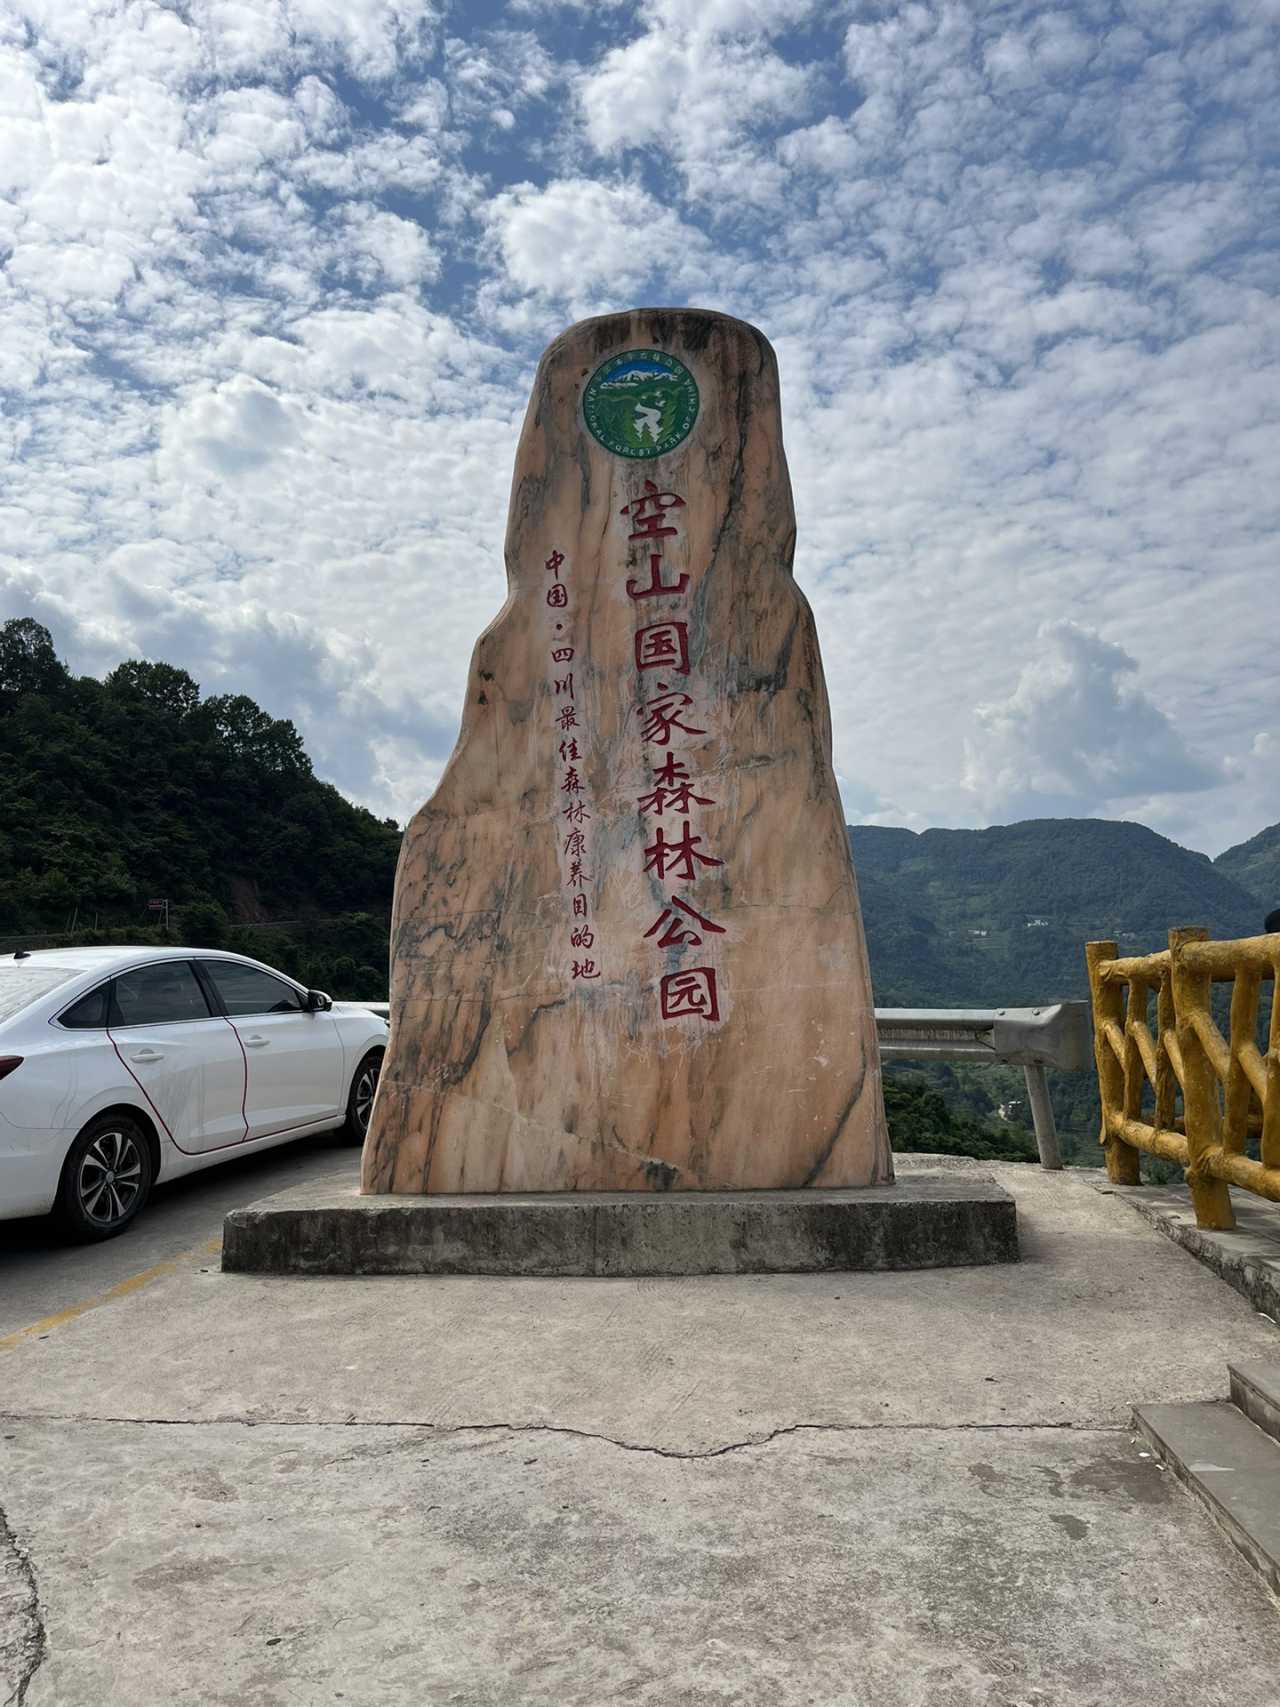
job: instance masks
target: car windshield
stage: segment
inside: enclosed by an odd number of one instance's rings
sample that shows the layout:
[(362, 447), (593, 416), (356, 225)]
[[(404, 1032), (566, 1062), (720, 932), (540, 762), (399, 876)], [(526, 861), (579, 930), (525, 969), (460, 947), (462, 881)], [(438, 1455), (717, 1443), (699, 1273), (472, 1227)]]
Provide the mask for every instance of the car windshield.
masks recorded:
[(29, 1005), (63, 984), (82, 975), (84, 968), (64, 966), (27, 966), (20, 963), (0, 963), (0, 1021), (7, 1020)]

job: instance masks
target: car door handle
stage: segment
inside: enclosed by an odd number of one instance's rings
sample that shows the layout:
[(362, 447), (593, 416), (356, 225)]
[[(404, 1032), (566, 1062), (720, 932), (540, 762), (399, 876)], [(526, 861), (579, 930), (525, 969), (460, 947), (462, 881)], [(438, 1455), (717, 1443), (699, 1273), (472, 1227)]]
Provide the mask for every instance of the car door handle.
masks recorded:
[(261, 1036), (252, 1036), (241, 1039), (246, 1048), (259, 1048), (268, 1046), (270, 1040)]
[(147, 1063), (159, 1061), (164, 1058), (163, 1053), (152, 1049), (148, 1048), (132, 1053), (131, 1058), (134, 1062)]

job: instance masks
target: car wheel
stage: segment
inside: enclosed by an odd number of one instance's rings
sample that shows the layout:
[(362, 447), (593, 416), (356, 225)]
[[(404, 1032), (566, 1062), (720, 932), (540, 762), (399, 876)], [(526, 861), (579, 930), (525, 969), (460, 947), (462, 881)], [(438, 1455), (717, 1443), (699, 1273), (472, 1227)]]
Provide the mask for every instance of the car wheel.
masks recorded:
[(64, 1164), (55, 1210), (66, 1231), (77, 1240), (86, 1242), (108, 1239), (124, 1231), (143, 1208), (150, 1195), (153, 1179), (153, 1165), (149, 1144), (140, 1126), (127, 1116), (103, 1115), (90, 1122), (74, 1140)]
[(352, 1144), (363, 1144), (369, 1125), (383, 1059), (384, 1050), (372, 1050), (360, 1062), (353, 1077), (348, 1099), (346, 1120), (342, 1130), (344, 1137)]

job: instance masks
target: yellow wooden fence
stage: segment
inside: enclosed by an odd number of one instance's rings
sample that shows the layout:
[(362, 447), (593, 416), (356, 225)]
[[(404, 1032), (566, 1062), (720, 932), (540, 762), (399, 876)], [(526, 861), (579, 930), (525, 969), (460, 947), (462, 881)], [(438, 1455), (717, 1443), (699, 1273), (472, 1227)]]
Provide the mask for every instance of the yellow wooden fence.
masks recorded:
[[(1225, 1230), (1234, 1226), (1228, 1183), (1280, 1202), (1280, 1006), (1275, 983), (1280, 972), (1280, 933), (1229, 941), (1210, 941), (1207, 929), (1183, 928), (1170, 931), (1167, 951), (1120, 959), (1115, 941), (1091, 942), (1086, 949), (1093, 1005), (1095, 1054), (1102, 1110), (1101, 1134), (1109, 1179), (1122, 1184), (1139, 1184), (1139, 1151), (1145, 1151), (1184, 1166), (1199, 1226)], [(1214, 982), (1231, 982), (1229, 1037), (1224, 1037), (1212, 1015), (1210, 997)], [(1266, 1048), (1259, 1048), (1258, 1028), (1262, 981), (1274, 983)], [(1247, 1154), (1249, 1137), (1258, 1138), (1258, 1160)], [(1149, 1011), (1155, 998), (1154, 1030)]]

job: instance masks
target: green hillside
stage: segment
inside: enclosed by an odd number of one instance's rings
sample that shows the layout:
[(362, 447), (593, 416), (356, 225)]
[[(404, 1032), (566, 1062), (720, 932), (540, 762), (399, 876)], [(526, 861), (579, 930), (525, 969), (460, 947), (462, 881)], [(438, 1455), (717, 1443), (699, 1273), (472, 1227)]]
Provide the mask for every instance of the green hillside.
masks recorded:
[(1262, 925), (1257, 899), (1204, 855), (1189, 851), (1137, 823), (1089, 819), (1034, 820), (977, 831), (932, 829), (922, 833), (869, 826), (850, 827), (849, 835), (861, 889), (875, 992), (880, 1005), (1002, 1005), (1088, 995), (1082, 948), (1087, 940), (1111, 938), (1132, 954), (1165, 947), (1171, 925), (1206, 924), (1215, 936), (1254, 934)]
[(23, 618), (0, 626), (0, 939), (36, 946), (47, 940), (146, 941), (160, 923), (147, 901), (167, 897), (173, 911), (173, 935), (209, 946), (232, 945), (345, 996), (385, 997), (387, 936), (392, 880), (401, 835), (315, 777), (295, 727), (240, 695), (204, 696), (189, 675), (164, 663), (123, 662), (104, 681), (70, 675), (41, 625)]
[[(1280, 904), (1280, 823), (1264, 829), (1247, 841), (1225, 850), (1214, 862), (1215, 868), (1255, 897), (1263, 918)], [(1262, 931), (1261, 917), (1253, 929)]]

